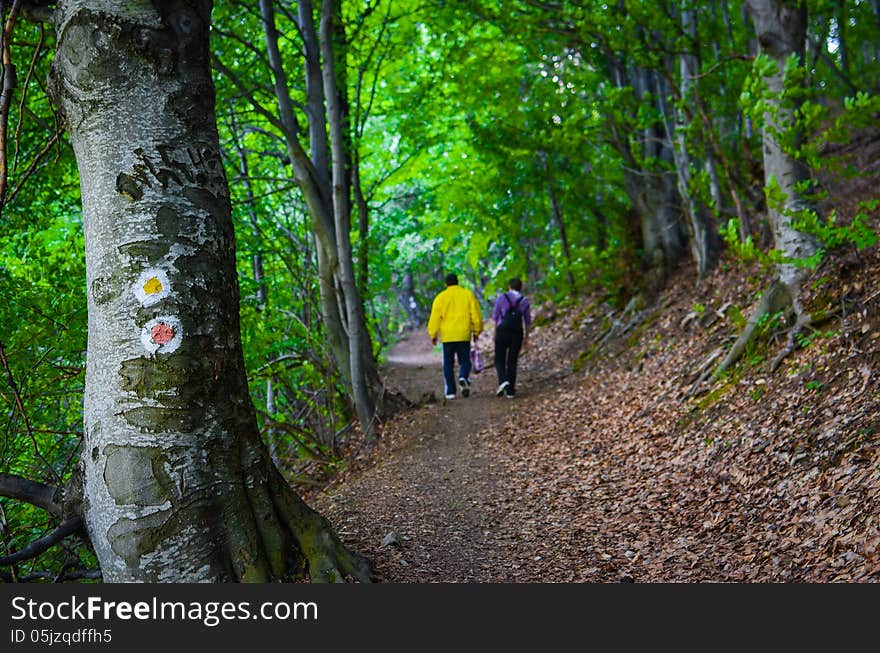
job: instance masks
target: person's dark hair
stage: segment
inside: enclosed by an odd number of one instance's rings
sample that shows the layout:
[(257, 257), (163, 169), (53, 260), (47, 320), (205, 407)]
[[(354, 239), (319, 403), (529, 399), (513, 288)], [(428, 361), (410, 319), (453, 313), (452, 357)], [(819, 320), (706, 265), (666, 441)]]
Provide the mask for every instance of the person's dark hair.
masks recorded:
[(458, 279), (456, 273), (448, 273), (445, 278), (445, 282), (447, 286), (458, 285)]
[(510, 280), (509, 284), (509, 288), (518, 292), (521, 292), (522, 288), (522, 283), (520, 279), (515, 277)]

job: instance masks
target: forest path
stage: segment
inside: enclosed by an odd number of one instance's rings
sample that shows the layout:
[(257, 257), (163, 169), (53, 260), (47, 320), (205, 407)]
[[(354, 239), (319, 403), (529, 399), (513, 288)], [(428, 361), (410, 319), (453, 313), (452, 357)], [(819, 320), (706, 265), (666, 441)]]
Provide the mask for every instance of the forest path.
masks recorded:
[[(411, 583), (512, 582), (859, 582), (880, 580), (880, 483), (878, 450), (880, 403), (880, 303), (868, 305), (818, 345), (797, 352), (783, 374), (750, 367), (738, 381), (686, 400), (700, 364), (733, 330), (724, 320), (704, 324), (690, 318), (692, 307), (709, 296), (747, 306), (750, 284), (719, 272), (706, 282), (714, 287), (675, 292), (660, 299), (640, 330), (613, 341), (582, 371), (576, 363), (603, 337), (607, 320), (602, 312), (576, 307), (567, 315), (542, 306), (543, 321), (533, 324), (530, 347), (522, 354), (516, 400), (495, 397), (496, 379), (492, 367), (473, 377), (472, 397), (423, 404), (405, 411), (384, 423), (380, 443), (353, 456), (349, 468), (330, 485), (303, 497), (330, 520), (348, 546), (372, 559), (380, 582)], [(383, 370), (389, 388), (419, 403), (426, 392), (442, 398), (441, 358), (421, 329), (395, 345)], [(880, 250), (868, 257), (859, 288), (879, 287)], [(491, 326), (480, 341), (485, 361), (492, 359)], [(382, 545), (392, 531), (400, 542)]]
[[(389, 387), (416, 402), (429, 392), (440, 399), (397, 417), (386, 431), (386, 439), (368, 467), (346, 477), (344, 482), (311, 498), (310, 503), (328, 518), (349, 546), (373, 559), (380, 582), (495, 582), (534, 580), (525, 569), (534, 557), (527, 524), (512, 523), (507, 518), (520, 493), (494, 438), (504, 427), (510, 415), (529, 406), (537, 394), (528, 366), (522, 364), (516, 400), (495, 396), (496, 378), (491, 363), (491, 343), (486, 334), (481, 343), (487, 368), (472, 377), (471, 397), (444, 401), (441, 355), (422, 330), (409, 334), (390, 351), (384, 371)], [(382, 544), (392, 531), (400, 542)]]

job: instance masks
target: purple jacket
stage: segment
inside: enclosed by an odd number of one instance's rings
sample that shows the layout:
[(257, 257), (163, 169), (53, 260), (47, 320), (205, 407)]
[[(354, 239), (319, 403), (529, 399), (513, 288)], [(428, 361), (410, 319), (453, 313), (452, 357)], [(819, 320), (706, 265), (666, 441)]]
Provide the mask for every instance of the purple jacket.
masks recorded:
[[(509, 290), (505, 293), (501, 293), (496, 300), (492, 313), (492, 318), (497, 327), (500, 323), (503, 315), (516, 301), (517, 297), (522, 295), (515, 290)], [(531, 311), (531, 306), (528, 298), (523, 295), (519, 305), (519, 309), (523, 316), (526, 332), (527, 334), (532, 320)]]

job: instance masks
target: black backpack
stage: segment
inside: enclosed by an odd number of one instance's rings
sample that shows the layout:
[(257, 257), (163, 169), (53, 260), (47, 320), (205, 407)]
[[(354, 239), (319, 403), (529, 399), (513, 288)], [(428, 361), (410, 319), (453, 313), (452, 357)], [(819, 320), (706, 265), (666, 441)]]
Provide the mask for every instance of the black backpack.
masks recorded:
[(505, 297), (509, 305), (508, 310), (502, 314), (501, 322), (497, 328), (505, 331), (518, 332), (522, 332), (522, 321), (523, 317), (519, 307), (520, 303), (523, 299), (523, 295), (519, 296), (515, 303), (511, 302), (510, 298), (505, 292)]

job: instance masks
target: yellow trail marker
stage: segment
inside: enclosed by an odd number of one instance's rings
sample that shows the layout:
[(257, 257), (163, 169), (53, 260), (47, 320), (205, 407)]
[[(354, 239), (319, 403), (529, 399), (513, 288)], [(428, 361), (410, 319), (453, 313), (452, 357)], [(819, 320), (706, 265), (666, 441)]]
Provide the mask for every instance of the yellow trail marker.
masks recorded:
[(149, 295), (153, 295), (158, 293), (162, 291), (163, 287), (161, 283), (157, 277), (152, 277), (144, 284), (143, 289), (145, 293)]

